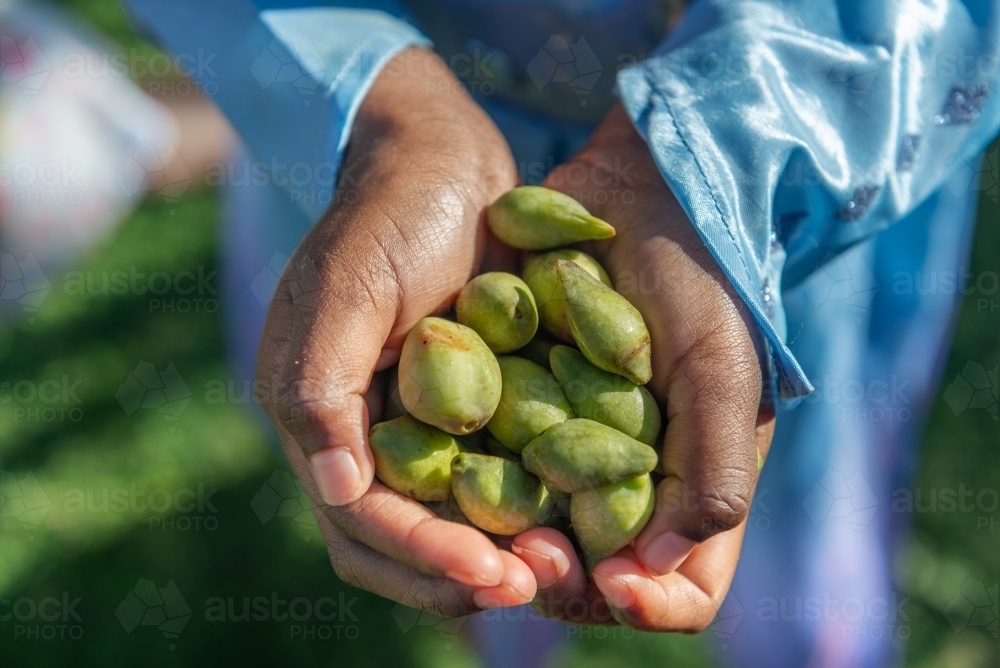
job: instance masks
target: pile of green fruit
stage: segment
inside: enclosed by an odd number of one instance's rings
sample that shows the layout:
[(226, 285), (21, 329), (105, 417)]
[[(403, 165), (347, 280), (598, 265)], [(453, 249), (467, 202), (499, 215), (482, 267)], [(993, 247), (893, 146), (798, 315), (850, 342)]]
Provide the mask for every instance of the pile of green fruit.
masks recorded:
[(393, 490), (424, 503), (447, 519), (469, 523), (494, 535), (514, 535), (536, 526), (553, 526), (576, 538), (589, 567), (628, 544), (648, 522), (656, 499), (650, 473), (658, 465), (654, 445), (661, 428), (660, 409), (644, 385), (651, 377), (650, 336), (640, 313), (614, 289), (606, 272), (593, 257), (565, 245), (614, 237), (614, 229), (568, 196), (541, 187), (523, 186), (507, 192), (488, 208), (488, 225), (496, 236), (510, 246), (531, 251), (521, 277), (499, 271), (475, 276), (460, 292), (455, 305), (456, 322), (440, 317), (425, 317), (409, 333), (402, 348), (396, 381), (390, 384), (385, 421), (370, 428), (370, 443), (379, 479)]

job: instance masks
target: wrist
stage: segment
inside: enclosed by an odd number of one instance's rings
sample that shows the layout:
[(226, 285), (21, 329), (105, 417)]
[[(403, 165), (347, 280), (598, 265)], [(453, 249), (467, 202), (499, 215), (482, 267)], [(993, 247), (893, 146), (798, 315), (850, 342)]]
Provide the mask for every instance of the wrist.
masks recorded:
[(386, 64), (374, 81), (359, 109), (352, 132), (352, 138), (361, 141), (389, 138), (398, 139), (419, 136), (427, 137), (428, 125), (451, 130), (437, 139), (446, 141), (452, 136), (463, 131), (469, 118), (483, 113), (459, 81), (436, 54), (426, 49), (413, 47), (402, 51)]
[(423, 48), (410, 48), (398, 54), (381, 71), (368, 92), (355, 120), (345, 163), (363, 162), (362, 172), (369, 168), (393, 172), (420, 167), (424, 179), (437, 175), (450, 183), (469, 182), (477, 187), (466, 191), (484, 196), (483, 207), (516, 183), (516, 171), (506, 141), (490, 119), (436, 54)]

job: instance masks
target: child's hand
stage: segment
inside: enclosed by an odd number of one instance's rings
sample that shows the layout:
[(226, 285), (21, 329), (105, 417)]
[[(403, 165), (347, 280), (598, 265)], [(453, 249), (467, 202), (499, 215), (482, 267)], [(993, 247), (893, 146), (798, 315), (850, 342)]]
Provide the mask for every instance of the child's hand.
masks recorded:
[(427, 51), (409, 50), (396, 57), (379, 76), (363, 104), (354, 127), (335, 204), (299, 245), (285, 272), (269, 311), (258, 358), (258, 381), (271, 391), (267, 410), (277, 428), (293, 468), (321, 512), (317, 513), (335, 571), (344, 581), (406, 604), (448, 616), (468, 613), (482, 607), (525, 603), (535, 595), (535, 577), (520, 559), (498, 548), (479, 530), (439, 519), (423, 506), (373, 481), (374, 463), (367, 442), (368, 426), (380, 420), (385, 374), (377, 373), (396, 363), (405, 335), (420, 319), (451, 302), (485, 256), (494, 268), (516, 270), (516, 255), (491, 239), (481, 215), (487, 205), (517, 183), (513, 161), (503, 137), (440, 61)]
[(613, 622), (601, 598), (613, 605), (618, 620), (640, 629), (696, 631), (709, 625), (730, 586), (758, 473), (757, 448), (765, 456), (775, 427), (772, 409), (761, 409), (761, 344), (756, 326), (659, 173), (648, 148), (620, 106), (613, 110), (581, 153), (554, 171), (544, 185), (573, 195), (594, 214), (616, 227), (618, 236), (588, 249), (603, 263), (618, 290), (641, 311), (652, 336), (653, 379), (648, 386), (669, 418), (662, 457), (667, 478), (658, 485), (656, 511), (634, 544), (596, 566), (594, 583), (589, 583), (568, 539), (552, 529), (533, 529), (515, 538), (514, 551), (534, 570), (540, 591), (535, 605), (552, 616), (578, 622)]

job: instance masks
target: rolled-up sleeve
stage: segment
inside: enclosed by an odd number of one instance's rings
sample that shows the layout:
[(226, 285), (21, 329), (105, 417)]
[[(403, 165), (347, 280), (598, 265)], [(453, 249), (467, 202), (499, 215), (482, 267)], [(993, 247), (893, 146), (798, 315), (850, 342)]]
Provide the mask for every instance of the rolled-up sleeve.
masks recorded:
[(980, 153), (1000, 127), (1000, 100), (997, 95), (1000, 3), (973, 0), (930, 3), (912, 2), (704, 0), (694, 4), (677, 30), (648, 58), (619, 72), (618, 88), (629, 115), (650, 146), (662, 174), (755, 318), (769, 343), (778, 397), (787, 405), (811, 391), (811, 385), (787, 345), (781, 291), (795, 286), (839, 253), (901, 219)]
[(340, 164), (357, 110), (378, 73), (397, 53), (410, 46), (427, 46), (431, 43), (407, 19), (401, 7), (391, 2), (351, 3), (327, 3), (331, 6), (301, 6), (309, 3), (231, 0), (125, 0), (135, 22), (173, 54), (175, 58), (223, 112), (265, 168), (269, 179), (289, 193), (293, 201), (314, 221), (324, 212), (334, 198)]

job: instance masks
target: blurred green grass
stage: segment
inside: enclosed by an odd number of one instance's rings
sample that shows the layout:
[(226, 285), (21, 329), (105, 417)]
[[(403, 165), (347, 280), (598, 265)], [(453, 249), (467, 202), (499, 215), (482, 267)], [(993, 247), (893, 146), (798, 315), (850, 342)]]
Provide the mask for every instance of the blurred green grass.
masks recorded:
[[(179, 203), (148, 200), (109, 243), (51, 279), (52, 291), (29, 325), (26, 314), (0, 327), (0, 379), (9, 382), (81, 381), (75, 391), (80, 401), (54, 407), (80, 409), (79, 419), (42, 419), (43, 401), (0, 405), (0, 466), (24, 493), (43, 491), (38, 513), (0, 519), (0, 600), (78, 599), (77, 618), (0, 622), (3, 665), (185, 665), (222, 662), (333, 665), (466, 666), (477, 663), (459, 635), (336, 580), (310, 514), (270, 517), (268, 492), (286, 480), (287, 464), (270, 444), (268, 432), (244, 405), (213, 402), (205, 393), (211, 382), (230, 380), (223, 347), (220, 312), (163, 313), (152, 309), (148, 295), (67, 294), (67, 272), (81, 271), (98, 279), (106, 271), (216, 271), (216, 195), (204, 189), (189, 191)], [(908, 665), (917, 668), (1000, 666), (996, 640), (980, 627), (955, 631), (942, 611), (970, 578), (992, 586), (1000, 577), (1000, 526), (983, 528), (976, 513), (916, 513), (912, 541), (901, 551), (896, 570), (899, 589), (912, 598)], [(985, 410), (955, 413), (939, 395), (929, 422), (917, 489), (996, 489), (1000, 476), (1000, 431)], [(566, 634), (583, 638), (562, 648), (553, 663), (561, 667), (709, 665), (702, 637), (573, 631)], [(153, 409), (141, 408), (128, 415), (114, 395), (143, 360), (161, 371), (172, 363), (192, 395), (176, 421)], [(991, 370), (1000, 360), (1000, 307), (984, 312), (970, 295), (960, 317), (955, 344), (944, 375), (945, 386), (972, 360)], [(232, 599), (233, 617), (242, 612), (245, 598), (329, 599), (345, 606), (330, 620), (209, 621), (204, 615), (208, 601)], [(150, 626), (124, 630), (139, 619), (120, 605), (144, 578), (162, 589), (172, 580), (194, 615), (175, 639)], [(995, 194), (983, 192), (971, 271), (997, 271), (1000, 260), (1000, 217)], [(118, 5), (111, 0), (62, 2), (126, 48), (154, 51), (133, 35)], [(153, 489), (181, 496), (163, 512), (149, 509)], [(209, 501), (189, 511), (185, 504), (202, 489)], [(40, 411), (34, 421), (16, 409)], [(1000, 179), (994, 160), (987, 178)]]

